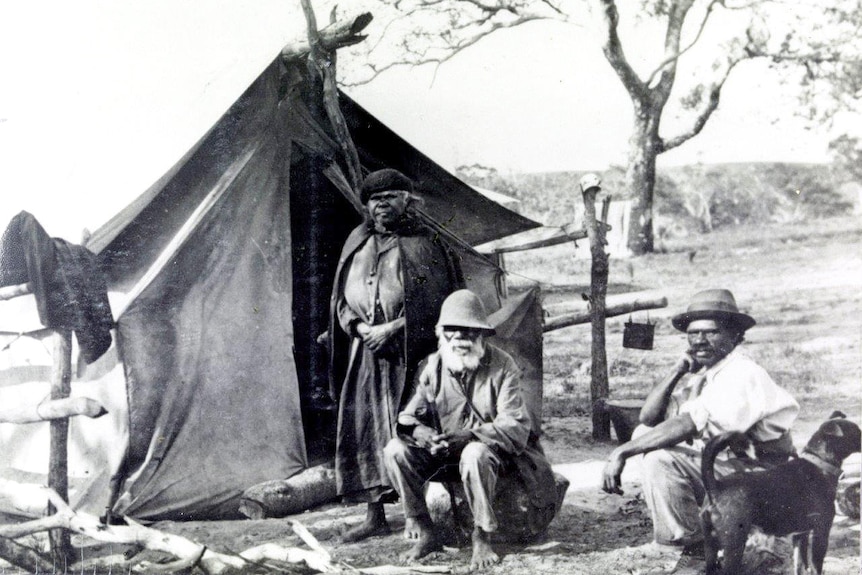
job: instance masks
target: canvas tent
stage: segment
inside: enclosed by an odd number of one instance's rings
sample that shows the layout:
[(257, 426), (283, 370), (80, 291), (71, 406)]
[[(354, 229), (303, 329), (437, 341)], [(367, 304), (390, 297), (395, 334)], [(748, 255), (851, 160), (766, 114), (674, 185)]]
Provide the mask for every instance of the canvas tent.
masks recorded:
[[(325, 386), (325, 354), (314, 340), (326, 328), (327, 302), (340, 244), (360, 218), (333, 183), (340, 155), (320, 107), (319, 87), (308, 80), (303, 68), (286, 67), (277, 59), (247, 88), (213, 128), (158, 181), (90, 237), (86, 245), (97, 255), (106, 277), (116, 325), (114, 346), (94, 364), (78, 367), (73, 393), (101, 398), (112, 413), (99, 421), (73, 420), (70, 443), (71, 503), (101, 513), (109, 503), (115, 512), (143, 519), (233, 517), (241, 490), (256, 483), (292, 475), (328, 453), (332, 427), (331, 412), (317, 409), (318, 391)], [(466, 243), (476, 245), (538, 225), (472, 191), (342, 94), (343, 108), (365, 170), (394, 166), (414, 178), (427, 212)], [(504, 302), (494, 290), (496, 269), (463, 246), (459, 249), (469, 283), (497, 313), (503, 344), (523, 362), (536, 402), (541, 388), (541, 316), (535, 291)], [(21, 333), (0, 332), (0, 400), (43, 394), (50, 357), (43, 346), (45, 331)], [(5, 477), (35, 480), (47, 466), (46, 424), (29, 428), (0, 426)]]

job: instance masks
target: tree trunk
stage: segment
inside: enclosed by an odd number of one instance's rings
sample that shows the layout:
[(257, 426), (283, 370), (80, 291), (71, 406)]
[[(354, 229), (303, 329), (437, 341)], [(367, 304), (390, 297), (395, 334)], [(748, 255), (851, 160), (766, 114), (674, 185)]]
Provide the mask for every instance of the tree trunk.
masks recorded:
[(656, 110), (645, 104), (635, 103), (635, 125), (629, 144), (629, 163), (626, 175), (626, 186), (633, 194), (632, 214), (627, 245), (634, 255), (639, 255), (654, 252), (653, 206), (654, 190), (656, 179), (656, 161), (661, 149), (661, 139), (658, 134), (659, 121), (661, 110)]

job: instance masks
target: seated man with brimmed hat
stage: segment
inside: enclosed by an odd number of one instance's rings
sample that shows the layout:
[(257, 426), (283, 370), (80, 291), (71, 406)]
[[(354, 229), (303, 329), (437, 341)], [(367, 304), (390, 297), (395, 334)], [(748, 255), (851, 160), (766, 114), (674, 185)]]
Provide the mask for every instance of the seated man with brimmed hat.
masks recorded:
[(480, 299), (470, 290), (459, 290), (452, 293), (443, 303), (437, 325), (438, 351), (429, 356), (421, 369), (415, 393), (398, 417), (398, 437), (391, 440), (383, 453), (391, 483), (399, 493), (407, 521), (406, 534), (415, 544), (401, 556), (405, 560), (418, 559), (440, 547), (425, 500), (424, 485), (450, 465), (460, 478), (474, 521), (471, 564), (472, 568), (483, 568), (500, 561), (491, 546), (491, 534), (499, 528), (494, 502), (498, 480), (507, 469), (519, 475), (521, 484), (547, 501), (537, 503), (541, 509), (549, 505), (552, 519), (556, 496), (553, 474), (531, 426), (531, 421), (521, 395), (520, 382), (521, 372), (511, 356), (484, 340), (494, 333)]
[(703, 538), (698, 515), (704, 492), (701, 476), (701, 453), (706, 441), (721, 433), (735, 431), (746, 433), (754, 445), (757, 459), (734, 459), (731, 453), (716, 462), (715, 471), (718, 477), (749, 468), (768, 466), (786, 460), (793, 452), (790, 430), (800, 407), (787, 391), (777, 385), (764, 369), (738, 349), (746, 331), (757, 323), (752, 317), (739, 311), (733, 293), (724, 289), (709, 289), (695, 294), (687, 310), (671, 318), (673, 327), (687, 334), (689, 347), (674, 367), (670, 375), (651, 390), (640, 413), (641, 426), (635, 430), (632, 440), (616, 448), (611, 454), (603, 472), (603, 490), (620, 494), (620, 477), (628, 457), (643, 454), (642, 480), (645, 499), (652, 516), (655, 542), (680, 547), (684, 550), (675, 573), (698, 573), (703, 565)]

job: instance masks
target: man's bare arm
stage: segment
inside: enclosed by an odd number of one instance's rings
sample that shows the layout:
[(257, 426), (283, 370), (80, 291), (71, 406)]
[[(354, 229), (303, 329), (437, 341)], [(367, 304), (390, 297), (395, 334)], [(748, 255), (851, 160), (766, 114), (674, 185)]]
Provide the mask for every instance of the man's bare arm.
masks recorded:
[(665, 419), (673, 391), (680, 380), (685, 374), (691, 372), (696, 363), (687, 353), (676, 364), (670, 374), (650, 391), (640, 412), (639, 419), (642, 424), (655, 427)]
[(652, 429), (636, 438), (616, 448), (611, 454), (603, 472), (603, 490), (610, 493), (622, 493), (620, 486), (621, 482), (620, 478), (627, 459), (635, 455), (673, 446), (695, 436), (697, 429), (689, 414), (685, 413), (662, 422)]

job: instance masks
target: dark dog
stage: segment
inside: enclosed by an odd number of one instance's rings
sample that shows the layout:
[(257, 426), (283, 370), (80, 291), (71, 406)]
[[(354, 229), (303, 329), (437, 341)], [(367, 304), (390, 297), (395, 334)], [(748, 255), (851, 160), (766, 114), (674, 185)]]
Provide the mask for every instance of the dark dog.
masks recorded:
[[(817, 574), (821, 574), (835, 511), (835, 497), (842, 461), (849, 455), (862, 449), (859, 427), (837, 412), (819, 427), (799, 457), (763, 471), (733, 474), (719, 481), (715, 478), (713, 466), (717, 454), (727, 446), (738, 442), (741, 434), (729, 433), (715, 437), (705, 446), (701, 470), (707, 496), (706, 504), (701, 513), (708, 575), (736, 575), (740, 573), (743, 554), (749, 531), (755, 525), (769, 535), (784, 536), (793, 533), (795, 572), (800, 575), (809, 565), (809, 533), (810, 537), (810, 558)], [(723, 558), (719, 562), (719, 553), (723, 549)]]

